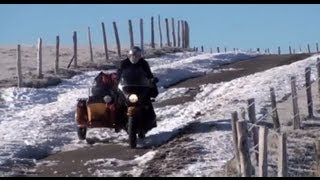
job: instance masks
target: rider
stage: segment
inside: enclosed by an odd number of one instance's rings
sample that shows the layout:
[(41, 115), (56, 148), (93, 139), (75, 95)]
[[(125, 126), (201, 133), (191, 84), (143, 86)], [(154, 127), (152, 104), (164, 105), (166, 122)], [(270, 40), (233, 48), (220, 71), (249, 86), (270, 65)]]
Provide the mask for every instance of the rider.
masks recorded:
[[(158, 94), (158, 90), (154, 80), (155, 79), (151, 71), (150, 67), (148, 63), (142, 56), (142, 52), (140, 48), (136, 46), (135, 46), (130, 49), (128, 58), (125, 59), (121, 61), (120, 67), (118, 70), (118, 78), (120, 78), (123, 71), (124, 70), (128, 68), (142, 68), (145, 72), (148, 79), (152, 80), (153, 84), (153, 87), (149, 96), (155, 98)], [(156, 115), (154, 111), (153, 104), (152, 106), (151, 100), (150, 102), (148, 102), (150, 108), (151, 106), (150, 113), (150, 118), (147, 119), (152, 119), (152, 122), (149, 124), (151, 125), (150, 129), (157, 126), (156, 121)]]

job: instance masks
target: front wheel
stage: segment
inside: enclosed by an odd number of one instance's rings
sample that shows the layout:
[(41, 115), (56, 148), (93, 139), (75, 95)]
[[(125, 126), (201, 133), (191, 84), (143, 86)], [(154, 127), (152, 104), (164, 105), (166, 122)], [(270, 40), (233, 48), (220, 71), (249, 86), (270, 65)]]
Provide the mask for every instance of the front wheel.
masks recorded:
[(128, 120), (128, 129), (129, 139), (129, 143), (131, 148), (136, 148), (137, 141), (136, 132), (134, 126), (134, 120), (131, 116)]
[(81, 140), (87, 139), (86, 138), (86, 136), (87, 128), (83, 127), (85, 128), (79, 127), (77, 129), (78, 138)]

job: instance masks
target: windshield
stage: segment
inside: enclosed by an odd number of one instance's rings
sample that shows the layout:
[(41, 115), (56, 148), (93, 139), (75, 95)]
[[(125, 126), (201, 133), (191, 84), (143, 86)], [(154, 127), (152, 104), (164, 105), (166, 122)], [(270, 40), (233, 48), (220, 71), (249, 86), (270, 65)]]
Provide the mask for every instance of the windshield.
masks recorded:
[(122, 73), (122, 74), (120, 78), (120, 82), (121, 86), (125, 87), (128, 86), (135, 86), (135, 87), (139, 86), (146, 87), (150, 87), (150, 81), (146, 76), (145, 72), (141, 69), (143, 68), (126, 68)]

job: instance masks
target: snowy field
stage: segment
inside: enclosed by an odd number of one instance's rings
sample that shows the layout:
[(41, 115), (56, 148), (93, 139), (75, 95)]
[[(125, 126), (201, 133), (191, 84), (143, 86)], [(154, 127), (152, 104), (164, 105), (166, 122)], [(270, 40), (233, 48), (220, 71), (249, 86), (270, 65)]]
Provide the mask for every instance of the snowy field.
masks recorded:
[[(6, 88), (0, 90), (2, 98), (6, 101), (0, 103), (0, 175), (6, 176), (13, 173), (13, 169), (24, 168), (53, 153), (77, 149), (89, 145), (84, 141), (79, 141), (76, 134), (76, 124), (74, 118), (75, 103), (78, 98), (87, 97), (89, 88), (99, 71), (92, 71), (64, 80), (60, 85), (44, 89), (20, 88)], [(194, 101), (174, 106), (168, 106), (155, 109), (159, 119), (158, 126), (150, 131), (143, 143), (139, 142), (139, 146), (160, 144), (176, 134), (182, 128), (193, 122), (198, 121), (202, 123), (213, 122), (219, 127), (229, 123), (230, 113), (238, 107), (245, 107), (247, 98), (255, 98), (257, 112), (269, 102), (269, 87), (275, 87), (277, 99), (280, 99), (290, 92), (290, 85), (289, 80), (291, 75), (296, 75), (298, 87), (304, 84), (304, 67), (312, 66), (312, 74), (311, 79), (315, 80), (315, 67), (316, 59), (319, 55), (315, 56), (286, 66), (278, 67), (262, 72), (217, 84), (209, 84), (201, 86), (201, 92), (196, 96)], [(154, 73), (160, 80), (159, 85), (164, 88), (183, 79), (200, 75), (204, 73), (211, 72), (213, 67), (250, 58), (259, 54), (246, 52), (212, 54), (191, 52), (193, 53), (178, 53), (156, 58), (148, 59)], [(217, 131), (194, 134), (190, 137), (196, 141), (189, 146), (201, 145), (205, 149), (205, 153), (194, 163), (189, 165), (175, 176), (215, 176), (214, 171), (219, 171), (226, 161), (231, 160), (233, 151), (231, 131), (222, 129)], [(115, 133), (111, 130), (89, 129), (89, 137), (97, 137), (101, 139), (108, 139), (112, 142), (126, 144), (127, 136), (125, 132)], [(123, 163), (140, 164), (130, 173), (135, 176), (139, 176), (146, 160), (151, 158), (156, 153), (152, 151), (132, 161)], [(174, 97), (182, 96), (186, 90), (183, 88), (166, 90), (162, 87), (157, 102)], [(119, 172), (100, 172), (91, 172), (99, 177), (112, 174), (116, 177)], [(192, 117), (199, 112), (204, 115), (197, 119)], [(107, 159), (95, 161), (111, 161)], [(257, 114), (258, 119), (262, 114)]]

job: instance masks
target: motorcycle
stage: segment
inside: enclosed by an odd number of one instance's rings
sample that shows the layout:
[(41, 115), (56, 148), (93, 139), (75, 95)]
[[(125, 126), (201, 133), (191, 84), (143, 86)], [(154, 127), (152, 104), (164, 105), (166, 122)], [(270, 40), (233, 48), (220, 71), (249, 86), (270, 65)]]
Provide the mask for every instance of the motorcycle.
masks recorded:
[(153, 109), (152, 103), (155, 97), (154, 91), (158, 92), (157, 91), (156, 83), (158, 83), (158, 78), (148, 79), (143, 70), (138, 68), (139, 69), (127, 69), (122, 72), (122, 77), (121, 75), (119, 85), (118, 87), (121, 93), (121, 97), (125, 104), (127, 111), (126, 110), (127, 117), (125, 120), (125, 128), (128, 134), (129, 138), (129, 144), (131, 148), (135, 148), (137, 144), (137, 134), (140, 139), (145, 138), (145, 134), (157, 125), (155, 120), (156, 116)]
[[(156, 84), (158, 81), (158, 77), (151, 80), (146, 77), (143, 71), (130, 69), (122, 72), (119, 82), (111, 81), (110, 90), (103, 93), (99, 96), (95, 95), (87, 98), (78, 99), (75, 116), (77, 124), (77, 133), (80, 140), (86, 139), (87, 128), (113, 128), (117, 134), (121, 130), (125, 130), (129, 137), (129, 144), (131, 148), (135, 148), (137, 144), (137, 133), (139, 138), (143, 139), (148, 131), (155, 127), (151, 122), (155, 122), (155, 116), (152, 105), (153, 99), (149, 97), (154, 95), (154, 89), (156, 89)], [(102, 79), (105, 77), (109, 77), (108, 74), (100, 73)], [(118, 84), (117, 89), (111, 88), (115, 83)]]

